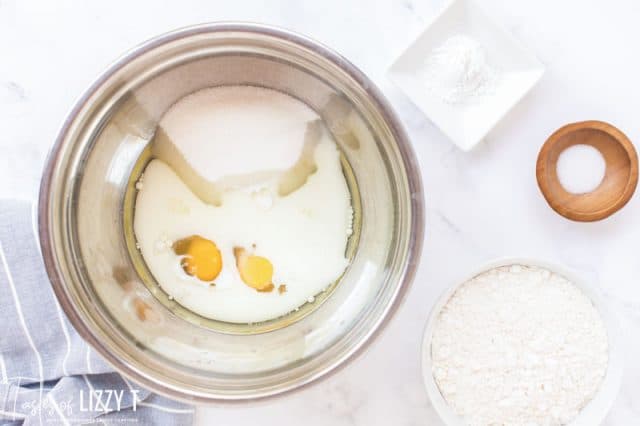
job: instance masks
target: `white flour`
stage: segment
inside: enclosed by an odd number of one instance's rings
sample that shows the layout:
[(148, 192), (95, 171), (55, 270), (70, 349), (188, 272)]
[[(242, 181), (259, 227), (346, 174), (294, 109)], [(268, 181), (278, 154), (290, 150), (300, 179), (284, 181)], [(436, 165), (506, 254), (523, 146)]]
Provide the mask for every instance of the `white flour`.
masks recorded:
[(569, 423), (594, 396), (605, 375), (608, 362), (608, 339), (601, 317), (588, 297), (573, 284), (561, 276), (542, 268), (514, 265), (490, 270), (463, 284), (445, 305), (436, 321), (432, 339), (433, 374), (441, 393), (449, 405), (471, 425), (561, 425)]
[(424, 62), (422, 76), (427, 90), (440, 98), (445, 102), (454, 104), (463, 103), (483, 95), (489, 94), (493, 90), (497, 77), (497, 72), (487, 60), (487, 54), (485, 48), (475, 40), (465, 35), (455, 35), (446, 40), (442, 45), (434, 49)]

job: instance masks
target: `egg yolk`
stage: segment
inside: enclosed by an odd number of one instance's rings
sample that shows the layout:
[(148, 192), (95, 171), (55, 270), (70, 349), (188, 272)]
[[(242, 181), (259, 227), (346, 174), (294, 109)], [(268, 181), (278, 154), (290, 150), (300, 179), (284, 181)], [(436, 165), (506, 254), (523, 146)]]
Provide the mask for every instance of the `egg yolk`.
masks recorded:
[(194, 276), (203, 281), (213, 281), (219, 274), (222, 268), (222, 257), (220, 252), (215, 243), (198, 235), (194, 235), (177, 241), (173, 245), (173, 249), (176, 254), (182, 256), (181, 265), (184, 271), (189, 275)]
[(269, 292), (273, 290), (274, 286), (272, 281), (273, 277), (273, 266), (269, 260), (261, 256), (251, 255), (247, 254), (245, 249), (237, 247), (233, 249), (236, 260), (236, 264), (243, 282), (249, 286), (261, 292)]

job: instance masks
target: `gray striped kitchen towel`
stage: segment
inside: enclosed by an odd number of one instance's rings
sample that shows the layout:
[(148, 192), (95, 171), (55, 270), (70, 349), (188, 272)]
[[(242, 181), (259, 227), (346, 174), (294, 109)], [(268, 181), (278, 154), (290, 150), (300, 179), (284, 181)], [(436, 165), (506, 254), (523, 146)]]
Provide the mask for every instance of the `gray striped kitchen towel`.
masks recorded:
[(0, 200), (0, 425), (93, 424), (191, 425), (194, 408), (155, 395), (139, 387), (113, 371), (77, 334), (62, 311), (48, 281), (41, 256), (36, 224), (35, 205), (27, 201)]

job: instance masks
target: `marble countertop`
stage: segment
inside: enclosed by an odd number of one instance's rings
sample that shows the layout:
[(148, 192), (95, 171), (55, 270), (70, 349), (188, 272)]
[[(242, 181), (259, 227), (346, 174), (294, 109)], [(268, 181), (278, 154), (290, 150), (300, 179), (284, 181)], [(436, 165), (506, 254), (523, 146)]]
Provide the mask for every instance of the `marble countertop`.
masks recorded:
[(542, 80), (472, 153), (463, 153), (452, 145), (385, 77), (386, 68), (443, 5), (445, 0), (328, 0), (320, 2), (282, 1), (226, 1), (186, 0), (166, 2), (112, 0), (108, 2), (0, 0), (0, 197), (35, 198), (40, 171), (59, 126), (77, 97), (109, 63), (130, 47), (160, 33), (185, 25), (218, 20), (245, 20), (278, 25), (302, 32), (336, 49), (365, 71), (383, 90), (397, 110), (408, 131), (422, 169), (427, 205), (424, 255), (413, 287), (396, 317), (370, 350), (337, 375), (295, 394), (258, 404), (199, 408), (196, 424), (237, 425), (279, 425), (302, 421), (306, 425), (440, 425), (421, 383), (419, 349), (424, 324), (435, 299), (461, 273), (499, 256), (543, 257), (576, 269), (598, 282), (613, 311), (618, 315), (625, 339), (626, 368), (620, 393), (606, 421), (605, 425), (629, 425), (640, 420), (640, 289), (637, 281), (640, 274), (640, 195), (636, 195), (622, 211), (605, 221), (589, 224), (572, 223), (553, 213), (541, 196), (535, 182), (535, 161), (539, 148), (549, 134), (565, 123), (588, 119), (606, 120), (624, 130), (632, 141), (640, 141), (640, 97), (638, 43), (640, 39), (640, 3), (635, 0), (580, 0), (521, 2), (478, 0), (488, 13), (537, 54), (548, 68)]

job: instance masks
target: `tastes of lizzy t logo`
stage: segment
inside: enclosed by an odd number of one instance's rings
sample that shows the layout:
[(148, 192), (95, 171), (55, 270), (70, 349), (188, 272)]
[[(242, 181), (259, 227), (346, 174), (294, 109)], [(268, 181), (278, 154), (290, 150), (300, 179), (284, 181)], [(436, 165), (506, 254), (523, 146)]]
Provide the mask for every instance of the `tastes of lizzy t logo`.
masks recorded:
[[(94, 389), (85, 393), (85, 390), (80, 390), (79, 401), (79, 410), (83, 412), (91, 412), (104, 413), (114, 411), (120, 411), (123, 407), (122, 405), (124, 400), (125, 392), (124, 390), (112, 390), (108, 389), (102, 390)], [(127, 392), (131, 395), (131, 406), (134, 413), (137, 409), (138, 395), (139, 390), (131, 390)]]

